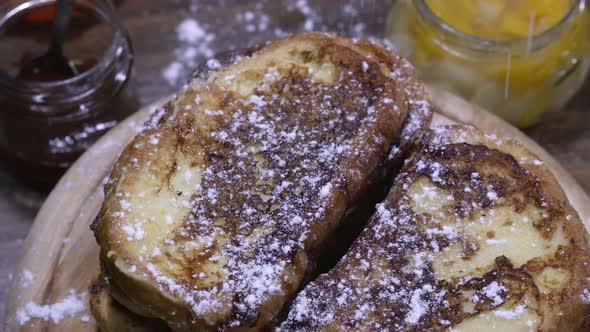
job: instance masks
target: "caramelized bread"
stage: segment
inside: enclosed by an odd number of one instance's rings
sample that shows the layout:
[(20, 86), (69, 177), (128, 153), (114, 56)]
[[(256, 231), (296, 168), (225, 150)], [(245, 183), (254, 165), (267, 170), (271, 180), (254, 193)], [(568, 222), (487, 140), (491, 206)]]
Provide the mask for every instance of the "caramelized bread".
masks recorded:
[(90, 289), (90, 307), (94, 317), (101, 332), (167, 332), (171, 331), (165, 322), (157, 319), (139, 316), (117, 302), (113, 299), (109, 290), (109, 285), (107, 279), (101, 275), (93, 284)]
[(438, 128), (426, 134), (405, 164), (386, 200), (378, 206), (377, 211), (349, 251), (334, 269), (307, 285), (294, 301), (287, 319), (279, 329), (284, 331), (377, 331), (582, 331), (585, 318), (590, 314), (588, 285), (590, 276), (588, 244), (584, 227), (559, 185), (540, 160), (517, 143), (485, 134), (471, 127), (452, 126)]
[(371, 59), (377, 60), (385, 70), (390, 72), (390, 76), (401, 84), (406, 95), (410, 97), (406, 101), (409, 112), (403, 127), (400, 146), (394, 147), (388, 158), (389, 163), (387, 170), (396, 169), (396, 163), (402, 161), (409, 148), (415, 141), (430, 125), (433, 110), (433, 106), (428, 95), (425, 90), (424, 86), (418, 81), (414, 68), (408, 61), (391, 49), (366, 39), (359, 39), (354, 41), (355, 50)]
[[(142, 132), (127, 147), (114, 167), (105, 189), (105, 200), (93, 227), (100, 248), (103, 270), (112, 286), (110, 291), (117, 300), (136, 313), (165, 320), (173, 330), (256, 330), (267, 326), (310, 274), (317, 251), (344, 219), (345, 214), (365, 191), (383, 165), (393, 145), (402, 143), (402, 129), (408, 120), (410, 94), (392, 72), (394, 63), (384, 65), (380, 57), (367, 57), (369, 51), (342, 38), (321, 33), (306, 33), (278, 40), (226, 67), (215, 61), (209, 61), (210, 72), (198, 76), (171, 102), (153, 115)], [(423, 119), (415, 120), (420, 123), (429, 121), (429, 108), (424, 106)]]

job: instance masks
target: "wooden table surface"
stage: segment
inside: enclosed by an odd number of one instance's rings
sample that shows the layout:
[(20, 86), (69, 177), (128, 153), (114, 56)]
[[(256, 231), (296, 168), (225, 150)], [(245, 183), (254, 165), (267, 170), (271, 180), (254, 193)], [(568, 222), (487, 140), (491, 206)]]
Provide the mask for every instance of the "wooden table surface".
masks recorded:
[[(386, 15), (393, 2), (392, 0), (306, 0), (169, 0), (165, 1), (123, 0), (117, 3), (135, 50), (135, 77), (132, 86), (136, 91), (141, 104), (147, 104), (176, 91), (190, 74), (188, 68), (181, 71), (178, 79), (171, 83), (162, 76), (163, 70), (187, 51), (187, 43), (178, 39), (176, 28), (183, 19), (194, 18), (210, 33), (214, 33), (214, 39), (206, 44), (214, 52), (247, 46), (275, 38), (276, 34), (300, 31), (310, 27), (316, 30), (336, 31), (346, 35), (365, 35), (382, 37)], [(547, 115), (538, 126), (525, 130), (529, 135), (538, 142), (550, 153), (590, 192), (590, 79), (583, 88), (565, 108), (562, 112)], [(44, 195), (31, 190), (8, 175), (0, 172), (0, 327), (3, 323), (5, 299), (13, 275), (20, 272), (13, 270), (19, 256), (20, 248), (38, 208), (43, 201)], [(201, 61), (204, 57), (200, 55), (194, 59)], [(248, 11), (254, 15), (245, 15)]]

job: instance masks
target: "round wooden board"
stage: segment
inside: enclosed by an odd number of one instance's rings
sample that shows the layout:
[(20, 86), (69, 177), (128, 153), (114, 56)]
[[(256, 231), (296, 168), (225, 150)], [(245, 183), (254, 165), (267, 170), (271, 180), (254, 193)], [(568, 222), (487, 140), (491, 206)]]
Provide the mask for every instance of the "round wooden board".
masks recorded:
[[(17, 310), (30, 302), (41, 304), (58, 302), (73, 291), (79, 294), (87, 292), (89, 285), (99, 272), (98, 247), (89, 228), (103, 201), (102, 183), (120, 153), (136, 133), (151, 110), (162, 104), (164, 99), (137, 112), (103, 137), (80, 158), (64, 176), (54, 189), (39, 212), (25, 243), (23, 255), (18, 265), (8, 302), (7, 311), (6, 331), (95, 331), (96, 327), (89, 311), (61, 321), (57, 324), (46, 324), (38, 320), (33, 320), (19, 328), (16, 318)], [(588, 221), (590, 217), (590, 198), (569, 174), (545, 151), (533, 141), (517, 129), (495, 116), (455, 96), (440, 90), (429, 89), (437, 109), (433, 125), (456, 123), (469, 124), (502, 137), (513, 137), (534, 153), (548, 166), (564, 189), (571, 203), (578, 212), (583, 220)], [(22, 277), (25, 270), (30, 271), (33, 276), (32, 284)], [(585, 227), (590, 230), (589, 224)]]

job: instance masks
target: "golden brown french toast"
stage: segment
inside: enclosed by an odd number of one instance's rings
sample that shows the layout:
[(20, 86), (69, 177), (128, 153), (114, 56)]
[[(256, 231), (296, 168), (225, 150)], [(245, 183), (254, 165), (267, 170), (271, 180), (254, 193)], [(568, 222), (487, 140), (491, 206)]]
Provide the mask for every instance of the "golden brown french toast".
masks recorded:
[(451, 126), (433, 129), (420, 141), (398, 176), (390, 193), (347, 253), (334, 269), (307, 285), (296, 297), (287, 318), (279, 329), (284, 331), (582, 331), (585, 318), (590, 314), (588, 286), (590, 277), (588, 244), (584, 227), (559, 185), (540, 160), (517, 143), (485, 134), (471, 127)]
[(409, 107), (410, 94), (392, 71), (393, 62), (384, 66), (379, 57), (370, 57), (352, 42), (329, 34), (307, 33), (278, 40), (226, 67), (210, 61), (211, 72), (196, 78), (172, 101), (148, 120), (147, 128), (129, 144), (114, 167), (105, 189), (105, 201), (93, 227), (101, 252), (103, 270), (112, 286), (110, 291), (120, 304), (143, 316), (164, 319), (173, 330), (256, 330), (266, 327), (292, 297), (310, 273), (319, 249), (380, 171), (393, 145), (402, 143), (402, 130), (410, 112), (418, 123), (428, 123), (431, 109), (424, 104), (419, 115)]
[(157, 319), (139, 316), (117, 302), (112, 296), (109, 290), (109, 283), (102, 274), (91, 286), (89, 299), (92, 312), (94, 317), (101, 332), (167, 332), (171, 331), (165, 322)]

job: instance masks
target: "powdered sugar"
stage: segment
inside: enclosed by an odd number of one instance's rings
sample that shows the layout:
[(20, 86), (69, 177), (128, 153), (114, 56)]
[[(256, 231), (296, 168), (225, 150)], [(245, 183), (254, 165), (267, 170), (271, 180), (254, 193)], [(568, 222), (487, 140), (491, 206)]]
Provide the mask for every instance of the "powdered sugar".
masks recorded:
[(270, 17), (266, 14), (259, 11), (249, 11), (251, 10), (241, 13), (237, 13), (236, 18), (237, 22), (241, 23), (246, 31), (251, 33), (256, 32), (266, 31), (268, 29), (270, 21)]
[(177, 36), (178, 40), (183, 42), (196, 43), (202, 41), (208, 41), (212, 40), (212, 36), (206, 32), (196, 20), (191, 18), (187, 18), (182, 21), (176, 28)]
[(171, 85), (177, 85), (179, 81), (185, 81), (197, 65), (197, 61), (201, 61), (214, 55), (214, 51), (212, 45), (215, 39), (215, 35), (208, 31), (206, 27), (194, 18), (186, 18), (180, 22), (176, 28), (177, 38), (181, 45), (173, 51), (177, 59), (173, 61), (163, 70), (162, 75), (167, 82)]
[(295, 6), (305, 17), (305, 21), (303, 25), (304, 31), (312, 31), (316, 27), (316, 23), (318, 20), (318, 15), (316, 11), (311, 8), (306, 0), (295, 0)]
[(492, 305), (494, 306), (498, 306), (503, 303), (504, 299), (502, 297), (502, 293), (507, 291), (507, 288), (496, 281), (493, 281), (488, 285), (483, 288), (482, 291), (487, 298), (491, 300), (492, 300)]
[(412, 294), (410, 302), (409, 310), (404, 319), (405, 322), (413, 325), (417, 323), (422, 315), (424, 315), (428, 310), (428, 302), (421, 299), (421, 297), (425, 290), (423, 289), (430, 285), (426, 285), (422, 288), (416, 289)]
[(80, 129), (77, 130), (66, 136), (54, 137), (49, 140), (48, 143), (51, 153), (56, 154), (66, 153), (76, 151), (82, 151), (89, 148), (88, 137), (94, 136), (98, 137), (110, 129), (117, 125), (118, 121), (110, 121), (106, 122), (97, 123), (91, 126), (85, 125)]
[(255, 95), (250, 95), (248, 101), (251, 103), (257, 106), (258, 107), (262, 107), (266, 105), (266, 103), (263, 99), (262, 97)]
[(28, 269), (23, 269), (20, 275), (20, 287), (22, 288), (26, 288), (30, 287), (33, 283), (35, 278), (34, 274)]
[(486, 242), (486, 244), (491, 245), (499, 245), (504, 244), (508, 242), (506, 239), (487, 239)]
[(489, 191), (486, 193), (486, 197), (491, 200), (495, 200), (499, 197), (498, 196), (496, 192), (492, 190), (493, 191)]
[(320, 191), (320, 195), (321, 197), (325, 197), (329, 195), (330, 191), (332, 188), (332, 186), (330, 182), (322, 187)]
[(128, 235), (128, 240), (140, 240), (144, 238), (145, 234), (141, 224), (137, 222), (137, 223), (130, 225), (123, 225), (122, 228), (124, 232)]
[(17, 322), (21, 326), (25, 324), (32, 319), (40, 319), (44, 321), (50, 321), (54, 323), (58, 323), (65, 318), (75, 316), (85, 311), (87, 304), (87, 293), (77, 294), (74, 290), (70, 290), (67, 296), (58, 302), (51, 304), (41, 305), (31, 302), (30, 302), (23, 307), (18, 309), (16, 315)]
[[(240, 5), (230, 18), (226, 17), (222, 20), (208, 19), (219, 15), (219, 5), (213, 5), (194, 2), (185, 18), (181, 20), (175, 28), (177, 39), (180, 45), (173, 50), (174, 57), (162, 70), (162, 76), (170, 86), (179, 86), (187, 81), (197, 65), (217, 52), (248, 47), (264, 42), (275, 37), (282, 37), (292, 33), (304, 31), (323, 31), (338, 32), (344, 35), (355, 36), (367, 35), (367, 25), (364, 19), (358, 18), (362, 13), (373, 20), (375, 15), (367, 15), (365, 10), (361, 11), (359, 3), (351, 0), (343, 1), (330, 10), (328, 16), (321, 8), (321, 4), (306, 0), (284, 1), (261, 0), (254, 3)], [(248, 34), (248, 38), (243, 38), (244, 32)], [(378, 9), (370, 7), (371, 12)], [(284, 15), (288, 17), (285, 22)]]
[(493, 315), (501, 318), (510, 320), (514, 319), (518, 317), (524, 313), (526, 307), (523, 305), (517, 305), (513, 310), (509, 310), (499, 309), (493, 311)]
[(181, 76), (182, 71), (185, 69), (182, 63), (177, 61), (175, 61), (171, 63), (163, 70), (162, 75), (165, 80), (171, 85), (174, 85), (178, 81)]

